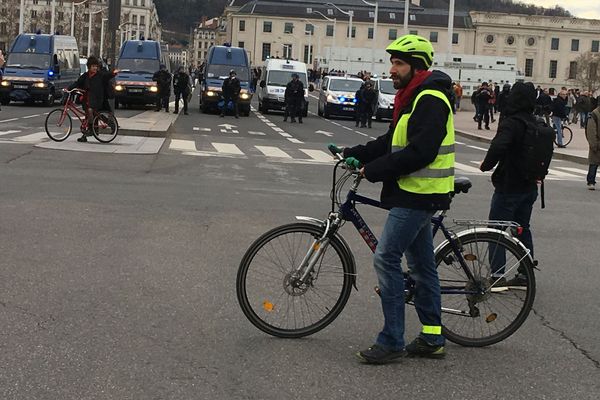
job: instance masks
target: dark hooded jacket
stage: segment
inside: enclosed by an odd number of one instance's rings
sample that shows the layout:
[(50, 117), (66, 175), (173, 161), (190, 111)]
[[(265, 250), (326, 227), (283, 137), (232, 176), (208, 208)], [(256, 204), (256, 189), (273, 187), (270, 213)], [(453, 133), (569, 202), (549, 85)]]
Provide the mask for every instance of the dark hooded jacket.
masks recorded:
[[(423, 96), (417, 104), (409, 120), (407, 133), (409, 145), (401, 151), (391, 152), (391, 145), (395, 127), (392, 123), (387, 133), (368, 143), (344, 150), (344, 157), (355, 157), (364, 164), (365, 177), (371, 182), (383, 182), (381, 197), (382, 206), (386, 208), (400, 207), (413, 209), (434, 210), (443, 210), (449, 208), (450, 198), (448, 194), (417, 194), (401, 190), (396, 182), (398, 178), (419, 170), (430, 164), (436, 158), (442, 142), (446, 134), (446, 125), (451, 111), (443, 100), (433, 96)], [(440, 71), (434, 71), (414, 93), (413, 100), (422, 90), (431, 89), (442, 91), (450, 99), (452, 81), (449, 76)], [(412, 105), (412, 100), (407, 107), (401, 111), (401, 115), (410, 112)]]
[(527, 130), (528, 123), (535, 124), (537, 119), (533, 114), (536, 104), (536, 92), (533, 84), (518, 82), (511, 88), (504, 114), (504, 118), (500, 121), (497, 133), (493, 139), (484, 160), (481, 165), (481, 171), (490, 171), (497, 165), (492, 175), (492, 182), (497, 192), (502, 193), (526, 193), (537, 190), (537, 182), (533, 180), (527, 180), (524, 176), (524, 136)]

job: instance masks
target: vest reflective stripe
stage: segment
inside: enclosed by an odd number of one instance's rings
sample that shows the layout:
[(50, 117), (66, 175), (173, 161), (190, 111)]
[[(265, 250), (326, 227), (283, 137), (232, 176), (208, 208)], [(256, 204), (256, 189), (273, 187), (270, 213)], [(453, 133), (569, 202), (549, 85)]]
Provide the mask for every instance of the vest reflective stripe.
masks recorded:
[(440, 335), (442, 334), (442, 327), (440, 326), (423, 326), (422, 328), (422, 332), (423, 334)]
[[(453, 144), (451, 145), (446, 145), (440, 146), (440, 148), (438, 152), (438, 155), (448, 154), (455, 153), (455, 145)], [(404, 149), (405, 147), (396, 146), (392, 146), (392, 152), (400, 151)]]
[(446, 134), (441, 144), (438, 154), (432, 163), (420, 170), (398, 178), (397, 182), (400, 189), (413, 193), (422, 194), (443, 194), (448, 193), (454, 190), (454, 162), (455, 158), (454, 137), (454, 128), (452, 108), (447, 98), (442, 92), (437, 90), (428, 89), (420, 92), (412, 103), (411, 111), (402, 115), (397, 123), (392, 140), (392, 152), (401, 151), (409, 145), (408, 138), (408, 124), (416, 105), (423, 96), (430, 95), (440, 99), (448, 106), (448, 118), (446, 126)]

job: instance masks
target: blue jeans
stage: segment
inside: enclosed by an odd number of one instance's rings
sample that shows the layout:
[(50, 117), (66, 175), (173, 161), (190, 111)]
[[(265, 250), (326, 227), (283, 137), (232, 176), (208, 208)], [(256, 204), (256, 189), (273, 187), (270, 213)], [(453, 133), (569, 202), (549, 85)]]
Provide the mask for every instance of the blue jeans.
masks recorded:
[[(489, 220), (513, 221), (523, 227), (523, 231), (519, 239), (531, 253), (532, 258), (534, 249), (532, 235), (530, 228), (530, 221), (533, 207), (538, 195), (537, 188), (533, 191), (525, 193), (511, 194), (494, 192), (492, 197), (489, 215)], [(506, 257), (504, 252), (496, 251), (496, 246), (490, 243), (489, 254), (492, 275), (498, 276), (505, 272), (503, 268), (506, 262)]]
[(589, 115), (587, 112), (581, 112), (579, 113), (580, 117), (580, 127), (582, 128), (586, 128), (587, 126), (587, 122)]
[[(425, 326), (441, 326), (441, 302), (440, 285), (434, 258), (431, 219), (433, 211), (398, 208), (391, 208), (382, 235), (374, 255), (374, 266), (378, 277), (384, 320), (383, 330), (378, 335), (376, 343), (390, 350), (400, 350), (404, 348), (405, 314), (404, 280), (401, 264), (402, 256), (406, 255), (409, 272), (416, 283), (414, 302), (421, 323)], [(445, 342), (443, 335), (420, 334), (431, 345), (441, 345)]]
[(555, 116), (552, 117), (553, 124), (555, 128), (557, 137), (557, 142), (559, 146), (563, 145), (562, 124), (562, 118)]
[(589, 167), (587, 177), (587, 183), (590, 184), (596, 184), (596, 177), (598, 166), (599, 165), (594, 164), (590, 164)]

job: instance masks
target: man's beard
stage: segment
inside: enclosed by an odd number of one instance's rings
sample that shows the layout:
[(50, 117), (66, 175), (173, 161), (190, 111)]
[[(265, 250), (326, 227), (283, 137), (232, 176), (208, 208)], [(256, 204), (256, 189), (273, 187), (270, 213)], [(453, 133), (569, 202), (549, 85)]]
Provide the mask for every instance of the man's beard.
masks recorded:
[(411, 71), (407, 76), (403, 77), (397, 76), (398, 80), (394, 79), (393, 82), (394, 88), (397, 90), (402, 89), (408, 86), (408, 85), (412, 79), (414, 74), (413, 75), (412, 69)]

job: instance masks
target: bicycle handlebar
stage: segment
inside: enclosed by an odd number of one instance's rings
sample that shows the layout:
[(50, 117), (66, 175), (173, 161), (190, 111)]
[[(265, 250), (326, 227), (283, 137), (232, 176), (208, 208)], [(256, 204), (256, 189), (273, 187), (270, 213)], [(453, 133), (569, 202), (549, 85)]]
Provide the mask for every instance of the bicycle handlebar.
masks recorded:
[(63, 88), (62, 91), (68, 93), (79, 92), (77, 93), (84, 94), (86, 91), (82, 89), (76, 88), (70, 90)]

